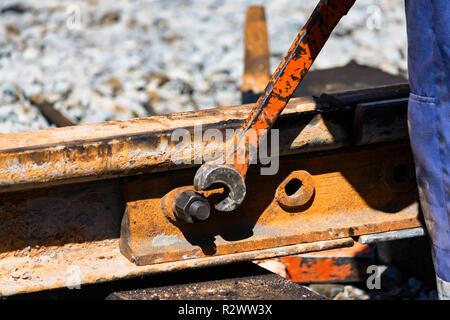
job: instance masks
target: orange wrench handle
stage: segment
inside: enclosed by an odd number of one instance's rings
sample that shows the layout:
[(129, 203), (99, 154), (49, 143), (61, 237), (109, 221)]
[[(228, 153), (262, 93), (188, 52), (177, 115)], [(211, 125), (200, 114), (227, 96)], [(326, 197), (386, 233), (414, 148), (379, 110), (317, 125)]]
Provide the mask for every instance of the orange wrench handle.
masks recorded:
[(247, 148), (241, 148), (245, 143), (256, 144), (251, 147), (257, 148), (261, 137), (256, 133), (256, 140), (250, 141), (246, 141), (246, 134), (250, 129), (254, 129), (258, 133), (262, 129), (269, 130), (287, 104), (292, 95), (305, 76), (336, 25), (352, 6), (356, 0), (321, 0), (318, 4), (307, 22), (298, 35), (284, 58), (277, 69), (272, 76), (264, 92), (257, 102), (244, 123), (234, 137), (232, 153), (226, 155), (225, 166), (231, 166), (238, 170), (244, 179), (249, 166), (250, 156)]

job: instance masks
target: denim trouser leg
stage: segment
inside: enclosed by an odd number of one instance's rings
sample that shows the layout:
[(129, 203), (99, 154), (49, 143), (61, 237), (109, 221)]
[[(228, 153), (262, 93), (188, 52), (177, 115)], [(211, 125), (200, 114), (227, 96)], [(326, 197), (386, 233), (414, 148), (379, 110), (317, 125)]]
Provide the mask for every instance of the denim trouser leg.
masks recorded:
[(432, 243), (432, 251), (437, 278), (439, 295), (441, 299), (450, 299), (450, 179), (449, 175), (450, 165), (450, 102), (449, 97), (450, 75), (450, 0), (406, 0), (406, 8), (408, 43), (408, 69), (411, 92), (409, 101), (408, 118), (411, 145), (415, 162), (418, 190), (426, 224)]

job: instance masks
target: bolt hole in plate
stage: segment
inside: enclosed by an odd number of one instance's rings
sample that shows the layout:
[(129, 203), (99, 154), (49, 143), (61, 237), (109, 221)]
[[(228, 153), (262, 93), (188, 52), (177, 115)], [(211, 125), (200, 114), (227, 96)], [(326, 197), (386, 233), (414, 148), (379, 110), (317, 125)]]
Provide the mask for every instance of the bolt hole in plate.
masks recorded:
[(280, 206), (284, 209), (288, 211), (301, 211), (304, 207), (313, 197), (315, 189), (313, 177), (306, 171), (302, 170), (298, 170), (291, 173), (279, 186), (276, 191), (275, 198)]
[(399, 183), (403, 183), (411, 178), (410, 170), (410, 166), (409, 166), (405, 164), (400, 164), (396, 166), (395, 165), (393, 172), (393, 178), (395, 182)]
[(291, 180), (285, 185), (285, 191), (288, 196), (293, 196), (298, 192), (299, 192), (302, 187), (303, 184), (302, 183), (299, 179), (295, 178)]
[(396, 158), (392, 158), (387, 160), (384, 164), (382, 176), (382, 180), (392, 191), (397, 192), (405, 192), (411, 190), (415, 185), (415, 174), (412, 159), (404, 157), (400, 157)]

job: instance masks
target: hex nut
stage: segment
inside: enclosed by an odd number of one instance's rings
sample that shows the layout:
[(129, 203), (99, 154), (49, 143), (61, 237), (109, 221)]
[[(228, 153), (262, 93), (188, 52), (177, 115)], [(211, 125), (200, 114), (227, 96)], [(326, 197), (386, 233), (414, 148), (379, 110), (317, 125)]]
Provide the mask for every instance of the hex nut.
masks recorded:
[(209, 203), (206, 198), (199, 194), (198, 194), (191, 190), (186, 190), (179, 193), (175, 198), (173, 202), (173, 210), (177, 220), (182, 221), (189, 223), (206, 220), (209, 216), (210, 212), (210, 207)]

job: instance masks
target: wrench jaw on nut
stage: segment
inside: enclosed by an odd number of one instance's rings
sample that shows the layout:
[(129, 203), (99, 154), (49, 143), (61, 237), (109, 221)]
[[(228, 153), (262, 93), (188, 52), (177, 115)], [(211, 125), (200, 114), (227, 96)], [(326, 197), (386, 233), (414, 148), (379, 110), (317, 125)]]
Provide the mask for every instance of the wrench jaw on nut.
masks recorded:
[(226, 186), (229, 192), (227, 197), (215, 205), (216, 210), (227, 212), (232, 211), (239, 207), (245, 198), (246, 190), (245, 182), (239, 171), (230, 166), (222, 165), (213, 165), (203, 164), (198, 170), (194, 178), (194, 187), (197, 191), (206, 189), (214, 184), (220, 184)]
[[(238, 131), (239, 136), (232, 140), (240, 142), (242, 137), (250, 130), (270, 129), (303, 79), (336, 25), (352, 6), (356, 0), (322, 0), (316, 7), (313, 13), (297, 36), (285, 57), (271, 78), (265, 90)], [(234, 159), (239, 158), (243, 149), (235, 148), (233, 152), (229, 154), (225, 164), (203, 164), (196, 173), (194, 180), (194, 186), (197, 191), (205, 189), (216, 183), (225, 185), (229, 191), (229, 196), (214, 206), (218, 211), (233, 211), (241, 204), (245, 196), (246, 190), (244, 178), (250, 162), (239, 165), (235, 165)]]

